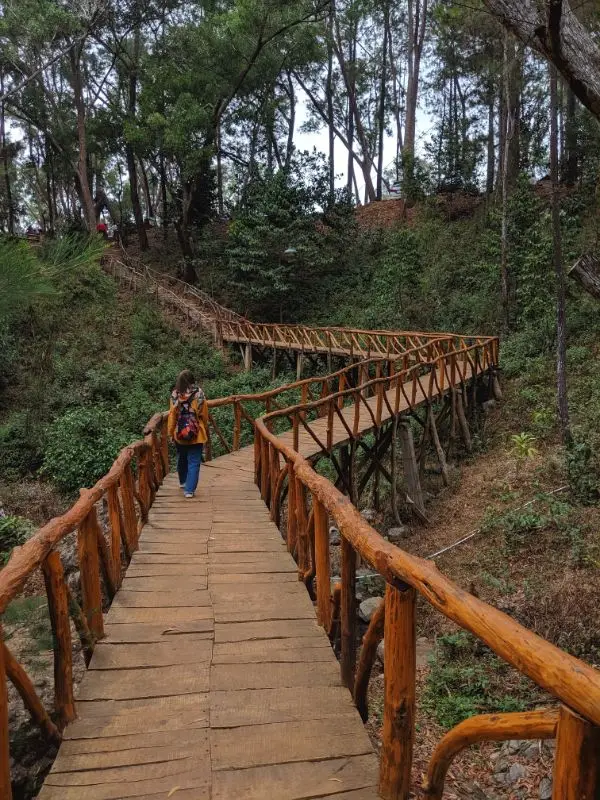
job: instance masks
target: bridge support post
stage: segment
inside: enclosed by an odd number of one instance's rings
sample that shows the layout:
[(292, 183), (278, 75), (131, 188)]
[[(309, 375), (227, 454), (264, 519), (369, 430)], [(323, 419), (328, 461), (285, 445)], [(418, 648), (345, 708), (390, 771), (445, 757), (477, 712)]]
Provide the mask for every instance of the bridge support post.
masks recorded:
[(386, 588), (384, 633), (385, 649), (384, 684), (384, 714), (379, 783), (379, 793), (384, 800), (409, 800), (410, 790), (415, 721), (416, 673), (416, 591), (409, 587), (397, 588), (388, 584)]
[(600, 728), (592, 724), (565, 706), (561, 706), (557, 731), (557, 738), (553, 782), (553, 800), (598, 800), (600, 796)]
[(244, 367), (245, 371), (250, 372), (252, 368), (252, 346), (249, 342), (244, 349)]
[(408, 497), (414, 510), (419, 517), (423, 517), (425, 513), (423, 495), (419, 477), (419, 468), (416, 457), (412, 432), (408, 424), (403, 422), (398, 426), (400, 435), (404, 475), (406, 483)]
[(298, 351), (296, 359), (296, 380), (301, 380), (303, 367), (303, 353)]
[(6, 800), (12, 800), (11, 778), (10, 771), (9, 732), (8, 709), (8, 699), (6, 675), (4, 660), (4, 654), (2, 629), (0, 626), (0, 796)]

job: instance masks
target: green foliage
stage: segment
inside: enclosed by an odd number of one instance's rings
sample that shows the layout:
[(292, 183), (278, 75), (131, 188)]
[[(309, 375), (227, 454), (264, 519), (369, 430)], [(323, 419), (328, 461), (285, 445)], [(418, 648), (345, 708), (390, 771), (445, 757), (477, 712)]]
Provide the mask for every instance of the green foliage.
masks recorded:
[(470, 634), (461, 632), (438, 637), (435, 654), (431, 658), (423, 698), (423, 708), (435, 717), (439, 724), (448, 729), (469, 717), (483, 713), (497, 713), (525, 710), (531, 701), (531, 691), (522, 679), (516, 678), (509, 686), (507, 680), (511, 669)]
[(6, 563), (13, 548), (21, 545), (28, 539), (35, 529), (32, 523), (25, 518), (17, 516), (5, 516), (0, 518), (0, 565)]
[(576, 498), (582, 503), (589, 504), (597, 501), (600, 496), (600, 467), (596, 453), (592, 449), (587, 441), (576, 440), (567, 449), (566, 458), (567, 472), (570, 488)]
[(43, 471), (62, 489), (68, 492), (74, 492), (80, 487), (93, 485), (98, 479), (108, 471), (120, 449), (127, 444), (129, 438), (116, 423), (114, 415), (108, 411), (98, 407), (81, 407), (68, 410), (51, 424), (49, 428), (43, 466)]
[(533, 458), (538, 452), (534, 445), (536, 438), (529, 433), (523, 432), (523, 433), (511, 435), (510, 439), (512, 446), (512, 452), (515, 457), (520, 460), (525, 460)]

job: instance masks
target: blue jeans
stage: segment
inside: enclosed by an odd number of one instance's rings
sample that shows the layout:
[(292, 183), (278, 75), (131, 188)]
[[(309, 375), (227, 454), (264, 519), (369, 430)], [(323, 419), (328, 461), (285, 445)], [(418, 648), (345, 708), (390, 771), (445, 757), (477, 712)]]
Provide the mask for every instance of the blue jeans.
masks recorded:
[(198, 483), (203, 451), (203, 444), (192, 444), (188, 445), (176, 444), (177, 456), (177, 468), (180, 484), (184, 484), (184, 493), (194, 493), (197, 487)]

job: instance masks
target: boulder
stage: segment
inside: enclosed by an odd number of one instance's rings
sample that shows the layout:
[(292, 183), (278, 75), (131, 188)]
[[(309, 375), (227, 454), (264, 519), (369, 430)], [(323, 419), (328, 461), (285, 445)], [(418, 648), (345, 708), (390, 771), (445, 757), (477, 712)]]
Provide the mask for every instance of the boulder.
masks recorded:
[(360, 512), (363, 519), (370, 523), (375, 521), (377, 517), (377, 512), (373, 509), (364, 509)]
[(540, 800), (551, 800), (552, 796), (553, 788), (552, 780), (548, 777), (543, 777), (540, 783), (539, 790), (539, 796)]
[(388, 530), (387, 535), (388, 540), (393, 543), (400, 541), (405, 538), (408, 534), (408, 528), (405, 526), (396, 526), (398, 527), (393, 527)]
[(371, 597), (361, 601), (359, 608), (359, 617), (365, 622), (369, 622), (375, 612), (384, 601), (382, 597)]

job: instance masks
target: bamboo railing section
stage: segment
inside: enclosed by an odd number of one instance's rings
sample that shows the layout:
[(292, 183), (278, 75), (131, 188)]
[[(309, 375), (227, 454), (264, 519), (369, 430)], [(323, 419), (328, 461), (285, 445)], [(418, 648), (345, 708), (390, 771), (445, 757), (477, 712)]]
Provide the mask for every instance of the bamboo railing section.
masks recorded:
[[(316, 419), (337, 417), (348, 429), (348, 437), (358, 437), (364, 428), (351, 427), (342, 412), (348, 402), (353, 409), (368, 408), (375, 429), (386, 419), (405, 414), (419, 404), (449, 391), (454, 408), (468, 383), (496, 363), (494, 345), (480, 344), (441, 355), (428, 365), (418, 364), (310, 402), (273, 412), (255, 422), (255, 478), (274, 520), (280, 517), (282, 475), (288, 480), (287, 546), (297, 559), (299, 580), (316, 579), (316, 601), (318, 622), (333, 636), (333, 629), (340, 630), (340, 677), (352, 693), (364, 720), (368, 715), (366, 700), (369, 677), (378, 641), (385, 637), (384, 706), (379, 792), (387, 800), (408, 800), (411, 790), (412, 753), (415, 737), (416, 684), (416, 598), (418, 594), (438, 611), (490, 647), (495, 653), (556, 698), (560, 709), (510, 714), (481, 715), (461, 723), (443, 738), (432, 757), (424, 790), (427, 797), (442, 799), (445, 775), (455, 754), (472, 743), (487, 740), (557, 738), (552, 800), (594, 800), (600, 796), (600, 673), (584, 662), (574, 658), (450, 581), (430, 562), (407, 553), (388, 542), (365, 521), (347, 496), (314, 470), (298, 451), (300, 426), (311, 432), (307, 417), (313, 411)], [(373, 619), (363, 641), (360, 662), (356, 664), (357, 632), (354, 593), (357, 555), (386, 580), (385, 603)], [(330, 594), (328, 518), (332, 517), (342, 536), (341, 585)], [(292, 441), (273, 432), (274, 424), (283, 417), (292, 422)], [(333, 446), (328, 423), (326, 442), (313, 435), (317, 445), (326, 450)]]

